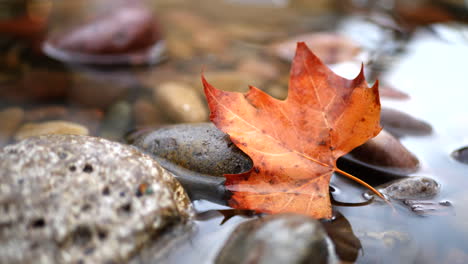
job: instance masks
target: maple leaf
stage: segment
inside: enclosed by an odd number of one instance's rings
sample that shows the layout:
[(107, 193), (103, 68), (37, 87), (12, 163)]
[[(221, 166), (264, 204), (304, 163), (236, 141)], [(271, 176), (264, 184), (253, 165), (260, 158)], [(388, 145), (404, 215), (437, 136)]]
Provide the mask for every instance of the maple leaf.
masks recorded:
[(307, 214), (316, 218), (331, 218), (331, 206), (329, 194), (329, 183), (331, 175), (334, 171), (347, 174), (336, 167), (336, 159), (380, 133), (380, 104), (377, 83), (370, 89), (364, 78), (363, 69), (355, 79), (349, 80), (336, 75), (313, 54), (303, 42), (298, 42), (290, 74), (289, 89), (287, 100), (278, 100), (252, 86), (246, 94), (218, 90), (209, 84), (202, 75), (202, 80), (206, 97), (211, 111), (210, 120), (221, 130), (229, 135), (233, 143), (253, 159), (254, 166), (250, 171), (242, 174), (225, 175), (226, 179), (225, 184), (227, 189), (233, 193), (229, 202), (230, 206), (241, 209), (247, 209), (269, 213), (292, 212)]

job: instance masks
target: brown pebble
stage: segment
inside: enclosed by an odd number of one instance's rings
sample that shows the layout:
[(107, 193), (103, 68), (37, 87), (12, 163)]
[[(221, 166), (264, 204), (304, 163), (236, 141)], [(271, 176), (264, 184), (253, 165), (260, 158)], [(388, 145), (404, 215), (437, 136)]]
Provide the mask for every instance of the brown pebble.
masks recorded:
[(163, 123), (162, 113), (155, 107), (153, 103), (145, 99), (138, 99), (133, 105), (133, 115), (135, 122), (136, 126), (141, 127), (152, 126), (157, 125)]
[(419, 162), (417, 158), (400, 143), (400, 141), (383, 129), (377, 136), (371, 139), (364, 144), (354, 149), (351, 153), (354, 158), (366, 163), (377, 166), (401, 170), (405, 172), (413, 172), (417, 170), (419, 166)]
[(432, 129), (431, 125), (421, 120), (415, 118), (407, 114), (397, 110), (388, 108), (381, 108), (381, 125), (390, 133), (396, 136), (413, 135), (428, 135), (432, 133)]
[(56, 121), (51, 121), (39, 123), (27, 123), (21, 126), (14, 136), (17, 141), (30, 137), (35, 136), (53, 134), (61, 134), (84, 135), (88, 135), (89, 133), (88, 129), (81, 125), (74, 123), (63, 121), (58, 120)]
[(208, 120), (208, 111), (207, 107), (203, 101), (201, 95), (191, 87), (182, 83), (174, 82), (166, 82), (153, 88), (153, 99), (160, 109), (164, 110), (170, 120), (174, 122), (202, 122)]

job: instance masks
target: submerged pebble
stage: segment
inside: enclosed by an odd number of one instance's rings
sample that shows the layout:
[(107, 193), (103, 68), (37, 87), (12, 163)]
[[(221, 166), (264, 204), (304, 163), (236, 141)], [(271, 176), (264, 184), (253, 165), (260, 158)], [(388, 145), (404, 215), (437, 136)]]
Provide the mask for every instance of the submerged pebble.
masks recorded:
[(268, 263), (277, 264), (289, 263), (293, 264), (308, 263), (338, 263), (338, 259), (336, 255), (332, 244), (320, 222), (307, 216), (290, 214), (280, 214), (257, 219), (240, 224), (232, 233), (230, 237), (216, 258), (215, 263), (220, 264), (253, 264)]
[(14, 137), (17, 141), (30, 137), (42, 135), (55, 134), (61, 134), (84, 135), (88, 135), (89, 133), (88, 129), (82, 125), (66, 121), (57, 120), (51, 121), (36, 123), (27, 123), (21, 126), (16, 133)]
[(192, 216), (191, 205), (184, 191), (172, 175), (158, 165), (153, 159), (131, 147), (99, 138), (70, 135), (50, 135), (30, 138), (4, 148), (0, 153), (0, 204), (0, 263), (116, 263), (125, 262), (148, 242), (158, 238), (158, 234), (163, 234), (162, 230), (170, 230), (170, 226), (185, 222)]
[(364, 250), (365, 250), (356, 263), (417, 263), (418, 253), (418, 249), (416, 245), (409, 234), (405, 232), (393, 230), (388, 230), (384, 231), (367, 231), (357, 234), (362, 244)]

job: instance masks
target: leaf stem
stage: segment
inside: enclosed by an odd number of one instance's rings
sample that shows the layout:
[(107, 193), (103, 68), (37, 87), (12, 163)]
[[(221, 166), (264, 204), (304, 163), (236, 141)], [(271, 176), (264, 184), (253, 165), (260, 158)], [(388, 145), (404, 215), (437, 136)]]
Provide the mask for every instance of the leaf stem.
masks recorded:
[(334, 170), (335, 171), (360, 184), (367, 188), (375, 194), (381, 198), (385, 201), (389, 203), (389, 201), (377, 190), (365, 182), (358, 178), (340, 169), (335, 167)]

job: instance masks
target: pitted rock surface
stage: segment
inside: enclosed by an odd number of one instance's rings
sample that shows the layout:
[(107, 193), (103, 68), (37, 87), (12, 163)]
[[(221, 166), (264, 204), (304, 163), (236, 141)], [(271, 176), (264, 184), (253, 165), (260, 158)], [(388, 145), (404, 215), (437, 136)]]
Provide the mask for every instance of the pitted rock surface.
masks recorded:
[(62, 135), (50, 135), (30, 138), (0, 150), (0, 222), (0, 263), (116, 263), (125, 262), (149, 241), (175, 224), (187, 222), (192, 216), (191, 205), (183, 189), (170, 173), (161, 168), (154, 160), (132, 147), (102, 139), (84, 136)]

